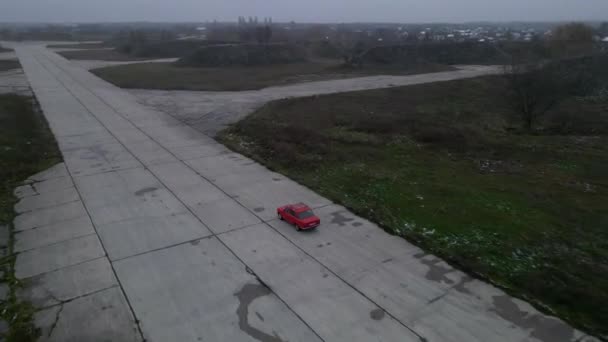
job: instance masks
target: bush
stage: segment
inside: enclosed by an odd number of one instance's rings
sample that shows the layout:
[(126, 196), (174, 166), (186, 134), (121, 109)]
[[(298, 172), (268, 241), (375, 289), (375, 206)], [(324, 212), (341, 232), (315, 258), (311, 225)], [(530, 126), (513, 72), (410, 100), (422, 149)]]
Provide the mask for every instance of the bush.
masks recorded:
[(456, 64), (490, 64), (497, 63), (502, 56), (501, 51), (491, 44), (471, 42), (459, 43), (429, 43), (383, 46), (374, 47), (368, 50), (361, 55), (360, 60), (360, 64), (396, 64), (409, 65), (421, 62), (445, 64), (451, 65)]

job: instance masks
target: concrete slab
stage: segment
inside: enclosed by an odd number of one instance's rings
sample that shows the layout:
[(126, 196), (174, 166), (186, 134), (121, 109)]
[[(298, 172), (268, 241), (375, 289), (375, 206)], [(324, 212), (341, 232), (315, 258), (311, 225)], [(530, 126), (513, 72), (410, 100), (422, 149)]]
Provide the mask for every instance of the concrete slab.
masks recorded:
[(64, 177), (69, 176), (66, 168), (64, 163), (59, 163), (46, 170), (40, 172), (34, 175), (29, 177), (28, 179), (34, 181), (42, 181), (60, 177)]
[(133, 168), (142, 165), (119, 143), (111, 143), (95, 145), (83, 148), (68, 150), (64, 150), (64, 158), (66, 163), (70, 169), (71, 173), (75, 176), (82, 176), (111, 171)]
[(23, 231), (17, 232), (14, 237), (15, 241), (14, 251), (20, 252), (49, 245), (75, 238), (88, 235), (95, 234), (95, 231), (91, 222), (87, 216), (83, 216), (72, 220), (66, 221)]
[(315, 214), (321, 219), (321, 226), (314, 231), (302, 233), (297, 231), (293, 226), (283, 221), (275, 220), (268, 222), (275, 229), (300, 248), (312, 255), (322, 263), (341, 275), (350, 279), (356, 279), (361, 273), (381, 266), (403, 256), (412, 256), (423, 251), (400, 238), (391, 236), (375, 225), (354, 215), (341, 206), (331, 205), (315, 210)]
[(210, 231), (190, 213), (174, 214), (166, 216), (137, 218), (98, 226), (98, 230), (100, 238), (106, 248), (108, 255), (111, 260), (117, 260), (146, 252), (171, 246), (211, 235)]
[(80, 217), (87, 216), (87, 213), (81, 201), (80, 200), (71, 202), (44, 209), (38, 209), (33, 211), (20, 214), (14, 219), (13, 224), (15, 231), (21, 231), (34, 228), (58, 223), (75, 219)]
[(72, 266), (67, 267), (51, 272), (28, 278), (24, 280), (25, 287), (18, 292), (19, 297), (28, 301), (37, 308), (44, 308), (59, 304), (80, 297), (100, 291), (118, 285), (108, 259), (103, 257)]
[(159, 164), (170, 163), (179, 161), (179, 160), (163, 147), (151, 140), (150, 139), (141, 142), (133, 143), (128, 144), (128, 150), (142, 163), (147, 166)]
[(182, 124), (178, 124), (176, 125), (152, 126), (147, 127), (144, 129), (147, 134), (166, 148), (181, 147), (194, 146), (209, 143), (216, 143), (215, 141), (189, 126)]
[(192, 168), (219, 187), (229, 195), (258, 216), (265, 220), (273, 219), (276, 215), (276, 208), (286, 204), (301, 202), (306, 203), (314, 208), (327, 205), (331, 202), (306, 188), (280, 175), (270, 171), (253, 160), (233, 153), (185, 161)]
[(116, 138), (111, 134), (104, 130), (102, 130), (97, 132), (89, 134), (79, 134), (67, 136), (59, 137), (58, 142), (59, 146), (62, 151), (71, 151), (94, 146), (107, 144), (116, 143)]
[(71, 177), (60, 177), (38, 182), (31, 184), (35, 190), (38, 194), (43, 194), (49, 192), (57, 191), (72, 188), (74, 187)]
[(81, 67), (88, 70), (110, 66), (123, 65), (128, 64), (141, 63), (145, 62), (146, 63), (156, 62), (163, 63), (161, 62), (168, 63), (173, 62), (177, 60), (177, 58), (169, 58), (165, 59), (158, 59), (139, 61), (109, 61), (87, 60), (73, 60), (72, 63)]
[(38, 312), (35, 316), (35, 323), (41, 330), (41, 336), (37, 341), (78, 342), (109, 341), (133, 342), (142, 341), (139, 335), (135, 321), (119, 288), (114, 287), (109, 289), (76, 299), (70, 302)]
[(230, 153), (230, 151), (221, 144), (199, 144), (192, 146), (174, 147), (170, 149), (180, 160), (186, 160), (220, 155)]
[(17, 203), (14, 208), (17, 213), (23, 213), (29, 211), (48, 208), (79, 200), (79, 195), (75, 188), (71, 187), (66, 189), (60, 190), (22, 198)]
[(261, 221), (250, 212), (232, 199), (228, 198), (220, 200), (206, 203), (196, 204), (192, 209), (196, 216), (200, 218), (208, 227), (217, 234), (231, 230), (259, 223)]
[(249, 182), (260, 179), (264, 180), (271, 179), (267, 169), (254, 161), (241, 155), (234, 153), (230, 153), (213, 156), (188, 160), (187, 163), (189, 165), (199, 173), (209, 179), (214, 181), (224, 176), (231, 176), (236, 175), (241, 176), (254, 177), (256, 178), (248, 178)]
[(327, 269), (310, 258), (264, 224), (222, 234), (218, 237), (265, 282), (281, 298), (326, 341), (420, 341), (419, 337), (389, 316), (380, 308), (357, 292)]
[(126, 129), (117, 129), (112, 131), (112, 134), (122, 143), (127, 146), (131, 145), (133, 143), (145, 142), (151, 139), (144, 133), (135, 127)]
[[(420, 331), (431, 340), (452, 341), (487, 341), (492, 340), (558, 342), (573, 342), (589, 337), (567, 325), (561, 320), (541, 314), (529, 304), (509, 296), (502, 291), (480, 281), (471, 279), (452, 289), (445, 295), (430, 304), (418, 313), (412, 323), (416, 330)], [(446, 329), (435, 329), (438, 325)]]
[(182, 162), (178, 162), (151, 166), (149, 169), (161, 182), (171, 189), (174, 194), (179, 197), (181, 201), (187, 205), (199, 203), (207, 203), (227, 198), (229, 197), (214, 185), (206, 180)]
[(55, 244), (23, 252), (17, 255), (15, 266), (15, 276), (20, 279), (31, 277), (43, 273), (57, 270), (64, 267), (70, 266), (104, 256), (105, 254), (96, 235), (90, 235), (65, 241)]
[(215, 233), (219, 233), (249, 225), (255, 224), (261, 222), (256, 216), (233, 200), (212, 184), (204, 179), (195, 172), (182, 163), (172, 163), (170, 164), (161, 165), (151, 167), (151, 171), (165, 184), (172, 189), (173, 193), (210, 229)]
[(331, 269), (350, 284), (403, 322), (409, 322), (415, 319), (420, 311), (454, 287), (458, 287), (471, 279), (464, 274), (454, 269), (446, 263), (431, 255), (426, 255), (419, 249), (401, 238), (389, 235), (376, 225), (349, 212), (341, 206), (331, 205), (314, 211), (321, 219), (322, 225), (314, 231), (304, 233), (298, 232), (291, 226), (282, 221), (276, 220), (268, 223), (293, 243), (311, 255), (325, 266)]
[(121, 282), (138, 318), (146, 340), (153, 341), (295, 341), (319, 341), (316, 337), (289, 309), (251, 275), (245, 272), (245, 268), (215, 237), (194, 242), (118, 261), (114, 264)]
[(147, 217), (152, 218), (163, 217), (175, 214), (187, 213), (187, 209), (148, 171), (142, 168), (118, 171), (76, 178), (75, 181), (80, 190), (92, 219), (96, 225), (105, 225), (109, 223)]
[(30, 184), (26, 184), (15, 188), (15, 189), (13, 193), (18, 199), (30, 196), (36, 195), (38, 194), (34, 188)]
[(230, 186), (223, 186), (222, 188), (237, 199), (242, 205), (253, 211), (264, 220), (274, 219), (276, 216), (276, 209), (282, 205), (301, 202), (305, 203), (313, 208), (317, 208), (331, 204), (331, 201), (320, 196), (308, 189), (290, 180), (278, 181), (269, 180), (271, 181), (264, 183), (263, 182), (253, 183), (248, 186), (238, 188)]

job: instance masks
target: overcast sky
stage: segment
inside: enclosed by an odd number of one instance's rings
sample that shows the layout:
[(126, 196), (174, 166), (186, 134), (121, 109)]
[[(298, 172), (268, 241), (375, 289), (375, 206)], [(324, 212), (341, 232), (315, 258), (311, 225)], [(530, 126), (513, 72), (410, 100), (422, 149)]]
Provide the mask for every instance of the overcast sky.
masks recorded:
[(500, 21), (608, 20), (608, 0), (0, 0), (0, 21), (23, 22), (90, 22), (113, 21), (187, 21), (224, 20), (235, 21), (237, 16), (272, 16), (275, 21), (320, 22), (428, 22)]

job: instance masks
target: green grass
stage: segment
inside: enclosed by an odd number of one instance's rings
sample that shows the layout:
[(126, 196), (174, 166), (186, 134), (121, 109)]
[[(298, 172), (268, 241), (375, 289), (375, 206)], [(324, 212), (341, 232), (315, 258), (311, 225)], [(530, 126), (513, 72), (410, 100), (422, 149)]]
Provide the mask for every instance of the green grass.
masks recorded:
[(0, 303), (0, 317), (9, 323), (9, 330), (4, 337), (7, 342), (22, 342), (35, 341), (38, 334), (37, 330), (33, 324), (34, 309), (30, 304), (17, 299), (15, 292), (22, 285), (14, 276), (14, 264), (15, 258), (12, 252), (13, 241), (12, 222), (15, 215), (13, 208), (16, 201), (12, 191), (23, 182), (27, 177), (44, 170), (60, 162), (61, 158), (53, 136), (41, 114), (35, 110), (32, 98), (10, 95), (0, 95), (0, 162), (1, 166), (0, 171), (0, 225), (9, 225), (11, 232), (9, 244), (9, 255), (0, 262), (5, 274), (3, 281), (9, 284), (10, 292), (7, 301)]
[[(404, 237), (469, 272), (498, 284), (509, 291), (555, 313), (580, 328), (598, 335), (608, 336), (608, 213), (608, 101), (588, 102), (570, 99), (551, 112), (541, 124), (550, 135), (521, 134), (504, 99), (505, 89), (501, 77), (487, 77), (474, 79), (397, 88), (284, 100), (271, 103), (220, 134), (220, 140), (235, 150), (244, 153), (381, 225), (387, 231)], [(568, 129), (578, 135), (559, 135), (561, 123), (569, 112), (576, 118)]]
[(123, 88), (137, 88), (146, 89), (220, 91), (256, 90), (271, 86), (275, 86), (301, 82), (348, 78), (373, 75), (390, 74), (401, 75), (454, 70), (450, 67), (438, 65), (425, 65), (406, 70), (388, 67), (384, 68), (378, 67), (374, 68), (352, 69), (339, 67), (339, 63), (330, 63), (310, 62), (265, 66), (205, 68), (199, 67), (178, 67), (170, 63), (143, 63), (106, 67), (92, 70), (93, 73), (105, 80)]
[(0, 72), (6, 71), (14, 69), (18, 69), (22, 67), (21, 66), (18, 60), (0, 60)]

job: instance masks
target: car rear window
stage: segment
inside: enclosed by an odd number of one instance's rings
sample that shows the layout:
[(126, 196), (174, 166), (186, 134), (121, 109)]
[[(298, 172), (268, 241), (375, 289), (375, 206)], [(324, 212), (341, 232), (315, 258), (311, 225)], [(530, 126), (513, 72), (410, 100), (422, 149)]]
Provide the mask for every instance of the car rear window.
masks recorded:
[(306, 211), (304, 211), (296, 214), (297, 218), (302, 219), (310, 218), (310, 217), (314, 216), (313, 212), (310, 210)]

